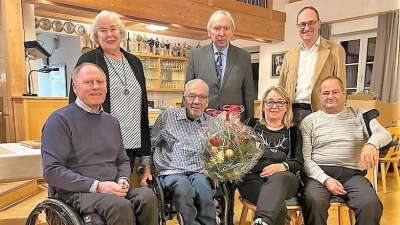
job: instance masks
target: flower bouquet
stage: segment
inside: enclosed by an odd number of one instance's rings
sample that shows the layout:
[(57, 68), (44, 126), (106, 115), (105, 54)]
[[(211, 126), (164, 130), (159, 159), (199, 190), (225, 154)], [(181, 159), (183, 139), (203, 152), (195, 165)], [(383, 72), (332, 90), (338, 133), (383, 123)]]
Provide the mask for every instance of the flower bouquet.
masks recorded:
[(206, 122), (201, 124), (202, 128), (202, 136), (205, 140), (205, 145), (200, 153), (200, 157), (204, 162), (204, 170), (206, 175), (213, 179), (217, 179), (221, 181), (240, 181), (244, 175), (250, 171), (255, 165), (264, 152), (262, 138), (250, 127), (243, 125), (240, 121), (240, 110), (235, 110), (237, 106), (231, 106), (230, 111), (225, 111), (214, 113), (213, 118)]

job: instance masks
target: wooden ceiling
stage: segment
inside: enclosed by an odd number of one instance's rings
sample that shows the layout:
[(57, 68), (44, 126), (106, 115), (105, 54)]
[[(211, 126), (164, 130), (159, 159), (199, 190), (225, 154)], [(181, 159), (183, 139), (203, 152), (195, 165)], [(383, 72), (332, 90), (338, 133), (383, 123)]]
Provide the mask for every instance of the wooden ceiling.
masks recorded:
[[(192, 39), (203, 40), (208, 38), (206, 28), (209, 16), (215, 11), (219, 9), (224, 9), (230, 12), (235, 19), (236, 27), (234, 37), (247, 40), (266, 42), (282, 41), (284, 37), (285, 14), (280, 12), (254, 6), (234, 0), (175, 0), (171, 1), (161, 0), (152, 0), (148, 1), (138, 0), (22, 0), (26, 3), (30, 3), (35, 5), (35, 16), (65, 20), (74, 22), (91, 23), (96, 15), (103, 9), (111, 10), (121, 14), (127, 29), (132, 30), (146, 32)], [(152, 24), (168, 26), (170, 28), (165, 31), (151, 31), (145, 28), (145, 25)]]

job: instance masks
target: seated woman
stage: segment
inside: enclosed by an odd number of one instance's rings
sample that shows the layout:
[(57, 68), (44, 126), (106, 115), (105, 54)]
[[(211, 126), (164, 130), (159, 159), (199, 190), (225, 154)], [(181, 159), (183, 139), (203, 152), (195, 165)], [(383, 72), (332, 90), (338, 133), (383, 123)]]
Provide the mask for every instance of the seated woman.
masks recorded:
[(253, 220), (255, 225), (284, 225), (286, 218), (286, 209), (285, 200), (295, 196), (298, 193), (299, 181), (296, 175), (303, 167), (302, 144), (302, 139), (299, 131), (297, 127), (292, 125), (292, 111), (291, 107), (292, 103), (287, 93), (283, 88), (271, 86), (262, 97), (263, 102), (261, 107), (261, 119), (250, 118), (244, 123), (254, 128), (256, 132), (262, 136), (265, 144), (265, 150), (263, 155), (254, 167), (243, 179), (238, 188), (240, 193), (243, 198), (257, 206)]

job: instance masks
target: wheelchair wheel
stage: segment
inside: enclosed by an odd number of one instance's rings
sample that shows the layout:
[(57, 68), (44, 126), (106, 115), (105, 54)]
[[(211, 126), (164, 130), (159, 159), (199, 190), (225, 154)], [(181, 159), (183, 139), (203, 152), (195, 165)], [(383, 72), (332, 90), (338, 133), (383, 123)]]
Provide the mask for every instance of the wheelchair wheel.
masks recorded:
[(160, 180), (157, 176), (157, 178), (153, 180), (152, 188), (158, 200), (158, 220), (160, 225), (166, 225), (165, 208), (165, 195), (163, 190), (162, 189), (162, 185)]
[(29, 215), (25, 225), (34, 225), (38, 223), (36, 221), (41, 213), (45, 213), (46, 217), (47, 224), (52, 225), (82, 225), (84, 224), (82, 220), (78, 214), (73, 209), (73, 208), (61, 200), (52, 198), (48, 198), (42, 202), (37, 205)]

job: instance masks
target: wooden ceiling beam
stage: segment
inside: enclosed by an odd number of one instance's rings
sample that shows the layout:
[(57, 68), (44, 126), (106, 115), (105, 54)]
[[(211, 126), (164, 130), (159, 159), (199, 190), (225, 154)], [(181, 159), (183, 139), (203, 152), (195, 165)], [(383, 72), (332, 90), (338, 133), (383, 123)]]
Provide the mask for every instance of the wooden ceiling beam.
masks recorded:
[(242, 37), (249, 40), (260, 39), (274, 41), (278, 41), (283, 40), (284, 36), (285, 14), (277, 11), (272, 11), (272, 15), (267, 8), (262, 8), (231, 0), (176, 0), (172, 1), (158, 0), (147, 1), (137, 0), (115, 0), (111, 1), (107, 0), (24, 0), (22, 1), (35, 4), (44, 4), (62, 6), (86, 11), (96, 13), (103, 9), (108, 9), (116, 12), (122, 15), (124, 19), (138, 21), (146, 23), (153, 23), (159, 25), (171, 26), (175, 24), (184, 29), (196, 31), (205, 31), (209, 16), (218, 9), (226, 9), (233, 15), (236, 25), (235, 35)]
[(87, 23), (92, 23), (94, 19), (90, 19), (86, 17), (69, 15), (61, 13), (52, 12), (35, 9), (35, 16), (58, 19), (74, 22)]

